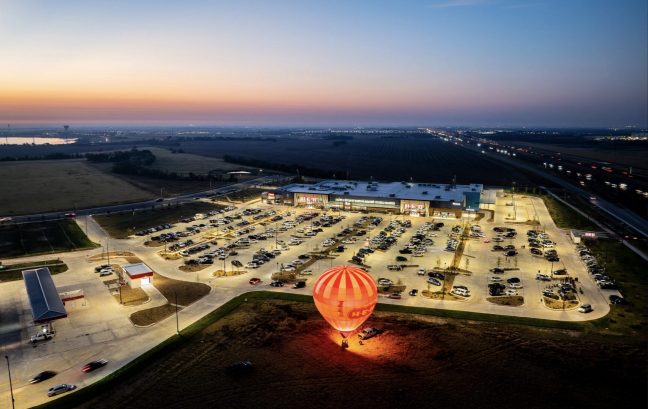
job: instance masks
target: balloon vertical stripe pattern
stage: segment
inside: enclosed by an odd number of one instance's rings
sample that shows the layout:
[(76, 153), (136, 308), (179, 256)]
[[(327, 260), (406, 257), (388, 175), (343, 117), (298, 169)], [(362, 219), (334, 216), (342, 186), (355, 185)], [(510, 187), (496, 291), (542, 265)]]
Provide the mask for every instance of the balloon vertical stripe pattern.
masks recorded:
[(337, 266), (326, 271), (319, 277), (314, 286), (313, 295), (316, 307), (327, 322), (344, 336), (359, 327), (372, 313), (377, 300), (377, 287), (372, 277), (360, 268), (349, 266)]

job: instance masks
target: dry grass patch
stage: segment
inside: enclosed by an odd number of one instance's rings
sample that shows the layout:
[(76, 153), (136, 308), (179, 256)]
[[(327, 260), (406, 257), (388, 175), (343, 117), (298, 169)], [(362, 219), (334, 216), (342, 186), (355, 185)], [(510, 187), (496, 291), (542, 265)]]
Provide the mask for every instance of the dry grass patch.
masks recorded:
[(134, 202), (151, 199), (152, 195), (90, 165), (84, 159), (73, 159), (71, 160), (0, 162), (0, 189), (3, 199), (0, 203), (0, 214), (7, 215), (28, 214), (59, 210), (72, 210), (76, 208), (86, 208), (128, 202)]
[(510, 306), (520, 306), (524, 304), (524, 296), (497, 296), (495, 297), (487, 297), (487, 301), (497, 305)]
[[(176, 310), (175, 306), (168, 303), (160, 306), (138, 311), (130, 315), (131, 322), (135, 325), (144, 327), (152, 325), (165, 319), (174, 314)], [(178, 307), (178, 311), (182, 309), (182, 307)]]

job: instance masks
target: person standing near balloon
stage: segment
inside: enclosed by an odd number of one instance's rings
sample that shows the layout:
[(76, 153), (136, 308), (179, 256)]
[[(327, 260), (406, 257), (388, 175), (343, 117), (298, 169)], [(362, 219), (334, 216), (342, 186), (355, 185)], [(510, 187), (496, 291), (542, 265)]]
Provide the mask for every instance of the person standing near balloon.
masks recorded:
[(374, 310), (377, 300), (377, 287), (372, 277), (360, 268), (344, 265), (331, 268), (323, 273), (316, 282), (313, 288), (313, 295), (316, 307), (325, 320), (342, 335), (342, 348), (348, 347), (347, 336), (367, 320)]

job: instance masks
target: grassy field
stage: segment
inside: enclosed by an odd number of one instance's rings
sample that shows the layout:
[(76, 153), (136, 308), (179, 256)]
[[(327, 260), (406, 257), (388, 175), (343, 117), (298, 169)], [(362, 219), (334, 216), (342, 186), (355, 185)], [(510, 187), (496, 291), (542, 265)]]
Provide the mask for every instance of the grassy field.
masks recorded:
[(96, 247), (96, 244), (90, 241), (74, 221), (65, 219), (65, 220), (5, 225), (0, 227), (0, 258), (7, 258), (84, 249)]
[(247, 170), (247, 167), (229, 163), (224, 161), (220, 158), (214, 157), (208, 157), (195, 154), (183, 153), (173, 153), (169, 150), (156, 147), (141, 148), (149, 150), (156, 156), (156, 161), (149, 167), (155, 169), (182, 174), (194, 173), (195, 174), (206, 174), (212, 170), (234, 171), (237, 170)]
[(160, 225), (166, 223), (177, 223), (181, 218), (193, 216), (198, 213), (221, 209), (223, 206), (201, 202), (194, 202), (185, 204), (178, 206), (158, 208), (154, 210), (142, 210), (134, 212), (127, 212), (98, 215), (92, 217), (114, 238), (126, 238), (137, 231)]
[[(362, 343), (352, 333), (349, 350), (342, 351), (339, 346), (340, 337), (319, 315), (312, 304), (250, 299), (225, 310), (217, 316), (168, 341), (122, 371), (122, 377), (111, 376), (100, 385), (67, 396), (44, 407), (111, 408), (115, 406), (146, 408), (216, 407), (225, 399), (231, 408), (263, 407), (268, 408), (292, 407), (295, 402), (314, 408), (348, 407), (377, 409), (384, 408), (437, 406), (449, 409), (471, 407), (467, 402), (479, 402), (479, 408), (525, 407), (536, 408), (553, 407), (556, 397), (546, 390), (560, 390), (561, 407), (603, 408), (612, 405), (619, 396), (625, 396), (624, 408), (644, 408), (646, 401), (646, 351), (643, 344), (620, 337), (589, 337), (585, 333), (421, 316), (390, 312), (375, 312), (367, 324), (384, 330), (383, 334)], [(229, 376), (224, 372), (227, 365), (246, 358), (254, 364), (255, 370), (246, 376)], [(571, 386), (564, 388), (566, 378)]]
[(2, 196), (0, 203), (0, 215), (17, 215), (59, 210), (68, 210), (133, 201), (149, 200), (153, 195), (139, 189), (128, 183), (87, 164), (85, 160), (75, 160), (7, 162), (0, 162), (0, 189)]
[(314, 138), (283, 138), (272, 141), (229, 140), (225, 141), (189, 141), (181, 143), (181, 148), (190, 153), (217, 157), (221, 157), (226, 154), (288, 165), (295, 164), (335, 172), (338, 178), (343, 178), (348, 174), (349, 178), (364, 179), (371, 177), (377, 180), (409, 180), (442, 183), (450, 183), (456, 174), (458, 183), (479, 183), (498, 186), (510, 186), (513, 180), (520, 186), (529, 185), (530, 181), (525, 174), (489, 156), (466, 150), (424, 135), (405, 137), (382, 137), (371, 135), (369, 136), (356, 136), (342, 145), (336, 145), (333, 141)]
[(618, 241), (607, 239), (601, 239), (585, 243), (596, 257), (600, 264), (604, 265), (608, 274), (617, 282), (624, 297), (631, 303), (627, 306), (611, 306), (611, 313), (606, 317), (607, 331), (628, 334), (645, 333), (648, 329), (648, 273), (648, 263)]
[(67, 265), (60, 260), (56, 259), (57, 260), (46, 260), (34, 262), (7, 264), (3, 264), (0, 270), (0, 282), (22, 280), (22, 271), (24, 270), (42, 267), (47, 267), (52, 275), (61, 273), (67, 271), (68, 269)]
[(550, 214), (556, 225), (560, 228), (566, 229), (591, 230), (597, 231), (601, 229), (593, 223), (587, 218), (561, 203), (553, 197), (547, 195), (543, 195), (542, 198)]

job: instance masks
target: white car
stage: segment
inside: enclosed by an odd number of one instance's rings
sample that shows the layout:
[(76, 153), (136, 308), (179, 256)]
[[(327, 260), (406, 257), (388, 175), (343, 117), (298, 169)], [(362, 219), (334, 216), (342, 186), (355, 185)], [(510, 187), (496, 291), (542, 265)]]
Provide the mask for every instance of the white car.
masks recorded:
[(311, 275), (313, 274), (312, 270), (302, 270), (304, 271), (300, 272), (300, 275)]
[(366, 340), (375, 336), (379, 334), (379, 330), (375, 328), (368, 327), (364, 329), (358, 335), (358, 337), (362, 340)]
[(516, 289), (512, 288), (509, 288), (504, 291), (504, 295), (509, 296), (513, 296), (518, 295), (518, 291)]
[(252, 262), (248, 262), (245, 266), (245, 268), (250, 268), (254, 269), (259, 267), (260, 266), (256, 263)]
[(583, 304), (578, 308), (578, 312), (583, 313), (588, 313), (593, 311), (593, 309), (591, 305), (589, 304)]
[(389, 279), (384, 278), (380, 278), (379, 280), (378, 278), (378, 285), (383, 286), (389, 286), (393, 285), (393, 282)]
[(424, 276), (426, 274), (426, 270), (424, 269), (420, 269), (417, 271), (417, 275), (422, 276)]
[(489, 281), (494, 282), (501, 282), (503, 278), (495, 276), (491, 276), (490, 278), (489, 276)]
[(514, 289), (519, 289), (523, 288), (522, 284), (520, 283), (509, 283), (509, 288)]
[(293, 272), (297, 270), (295, 269), (297, 268), (293, 267), (287, 266), (289, 267), (285, 267), (284, 266), (283, 271), (288, 272)]
[(48, 390), (47, 394), (49, 398), (50, 397), (69, 391), (76, 389), (76, 385), (68, 384), (58, 384)]

